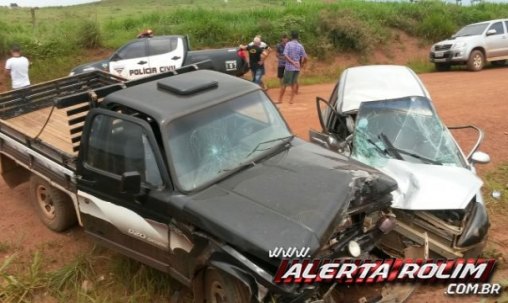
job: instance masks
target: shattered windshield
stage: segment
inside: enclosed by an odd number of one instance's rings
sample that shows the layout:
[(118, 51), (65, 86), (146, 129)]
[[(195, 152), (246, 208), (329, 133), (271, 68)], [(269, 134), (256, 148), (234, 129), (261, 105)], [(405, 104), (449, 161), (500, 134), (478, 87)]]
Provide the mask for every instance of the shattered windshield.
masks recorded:
[(428, 99), (423, 97), (406, 97), (400, 99), (370, 102), (362, 102), (358, 112), (354, 135), (352, 156), (360, 161), (376, 167), (382, 167), (389, 158), (402, 160), (417, 163), (422, 163), (434, 165), (443, 165), (464, 167), (461, 154), (449, 131), (436, 115)]
[(177, 119), (169, 124), (168, 128), (169, 142), (168, 146), (171, 163), (176, 175), (177, 182), (182, 190), (189, 191), (204, 185), (244, 166), (249, 165), (266, 151), (270, 150), (291, 140), (292, 136), (280, 115), (266, 95), (260, 91), (256, 91), (226, 102), (205, 109)]
[(453, 37), (471, 36), (478, 35), (482, 34), (488, 25), (488, 23), (483, 23), (479, 24), (476, 24), (468, 25), (459, 30), (457, 33), (452, 36)]

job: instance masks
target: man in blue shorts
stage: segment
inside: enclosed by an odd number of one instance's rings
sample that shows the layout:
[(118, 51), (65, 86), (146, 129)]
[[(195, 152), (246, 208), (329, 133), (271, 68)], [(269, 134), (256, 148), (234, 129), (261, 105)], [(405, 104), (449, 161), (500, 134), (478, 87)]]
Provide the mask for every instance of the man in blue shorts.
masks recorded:
[(303, 46), (298, 41), (299, 36), (297, 31), (293, 31), (291, 34), (291, 40), (286, 45), (283, 53), (286, 59), (284, 75), (283, 80), (283, 85), (280, 92), (278, 103), (282, 103), (282, 99), (285, 92), (287, 86), (290, 85), (291, 87), (291, 94), (289, 103), (292, 104), (295, 95), (297, 90), (298, 82), (298, 77), (301, 69), (307, 59), (307, 55)]

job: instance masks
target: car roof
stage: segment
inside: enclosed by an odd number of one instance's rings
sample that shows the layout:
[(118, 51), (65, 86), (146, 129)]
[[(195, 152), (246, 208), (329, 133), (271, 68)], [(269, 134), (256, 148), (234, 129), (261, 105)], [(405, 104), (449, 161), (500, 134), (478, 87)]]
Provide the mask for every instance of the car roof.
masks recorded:
[(407, 67), (396, 65), (368, 65), (364, 66), (352, 67), (347, 69), (343, 72), (339, 81), (339, 92), (336, 102), (336, 109), (340, 112), (345, 113), (357, 111), (361, 103), (363, 102), (393, 99), (409, 96), (423, 96), (430, 99), (429, 94), (415, 73)]
[[(152, 81), (126, 88), (110, 94), (101, 103), (101, 107), (109, 108), (116, 104), (125, 106), (147, 115), (154, 119), (161, 125), (165, 124), (172, 120), (190, 113), (198, 111), (210, 106), (224, 102), (253, 91), (260, 90), (260, 87), (252, 82), (241, 78), (210, 70), (200, 70)], [(176, 87), (176, 90), (172, 89), (167, 89), (167, 87)], [(178, 91), (180, 87), (182, 90)]]
[(496, 22), (501, 22), (508, 21), (508, 19), (495, 19), (491, 20), (483, 21), (480, 22), (469, 24), (465, 26), (480, 24), (486, 24)]

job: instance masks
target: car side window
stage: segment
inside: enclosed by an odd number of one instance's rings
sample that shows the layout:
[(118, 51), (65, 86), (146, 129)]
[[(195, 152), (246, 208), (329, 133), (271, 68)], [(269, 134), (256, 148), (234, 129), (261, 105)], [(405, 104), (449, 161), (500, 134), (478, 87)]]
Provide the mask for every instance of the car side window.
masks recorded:
[(503, 22), (505, 23), (505, 27), (508, 32), (508, 21)]
[(90, 166), (98, 170), (117, 175), (122, 175), (123, 173), (136, 171), (140, 174), (142, 182), (151, 187), (161, 187), (163, 183), (160, 171), (152, 147), (144, 130), (141, 126), (132, 122), (104, 115), (97, 115), (93, 120), (89, 138), (85, 162)]
[(168, 53), (176, 49), (178, 44), (178, 38), (170, 38), (166, 39), (150, 39), (149, 42), (149, 48), (150, 56), (158, 55)]
[(121, 59), (125, 60), (126, 59), (130, 59), (142, 57), (146, 57), (147, 55), (144, 39), (140, 41), (136, 41), (122, 47), (117, 53), (118, 58)]
[(496, 35), (504, 34), (504, 30), (503, 23), (501, 22), (497, 22), (493, 24), (489, 27), (489, 30), (495, 29), (496, 31)]

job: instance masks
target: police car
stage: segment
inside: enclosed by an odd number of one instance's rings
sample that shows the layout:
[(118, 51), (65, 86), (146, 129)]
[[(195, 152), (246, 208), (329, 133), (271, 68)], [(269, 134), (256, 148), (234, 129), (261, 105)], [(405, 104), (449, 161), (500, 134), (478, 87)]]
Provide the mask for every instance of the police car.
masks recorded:
[(130, 41), (121, 47), (108, 58), (103, 60), (78, 66), (71, 71), (70, 75), (73, 75), (96, 70), (102, 70), (129, 80), (136, 79), (151, 75), (174, 70), (183, 66), (206, 60), (211, 60), (214, 70), (237, 76), (245, 74), (248, 70), (248, 64), (245, 57), (240, 49), (236, 48), (213, 49), (207, 50), (191, 51), (187, 36), (175, 35), (168, 36), (160, 36), (141, 38)]

